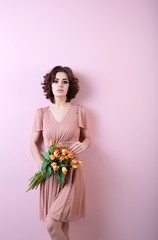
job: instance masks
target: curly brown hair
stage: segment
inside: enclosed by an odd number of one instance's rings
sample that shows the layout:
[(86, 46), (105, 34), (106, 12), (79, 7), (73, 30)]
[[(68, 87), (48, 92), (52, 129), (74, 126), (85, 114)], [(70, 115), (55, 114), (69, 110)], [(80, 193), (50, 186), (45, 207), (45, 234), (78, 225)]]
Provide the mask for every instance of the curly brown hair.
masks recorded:
[(73, 72), (71, 68), (67, 67), (63, 67), (59, 65), (57, 66), (56, 66), (48, 73), (44, 76), (44, 80), (43, 84), (41, 81), (41, 85), (43, 85), (43, 89), (46, 97), (46, 99), (51, 99), (49, 100), (53, 103), (55, 103), (54, 95), (52, 91), (51, 84), (52, 84), (57, 72), (64, 72), (66, 73), (69, 80), (69, 89), (68, 89), (66, 102), (70, 102), (71, 100), (71, 99), (75, 98), (75, 97), (78, 92), (80, 88), (79, 87), (78, 79), (75, 77)]

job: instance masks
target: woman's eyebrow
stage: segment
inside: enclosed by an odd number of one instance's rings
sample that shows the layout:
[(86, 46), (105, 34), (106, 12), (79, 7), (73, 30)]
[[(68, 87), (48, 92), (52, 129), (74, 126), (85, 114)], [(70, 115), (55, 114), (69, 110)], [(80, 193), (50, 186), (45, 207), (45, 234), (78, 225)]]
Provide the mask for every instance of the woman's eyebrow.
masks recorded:
[[(62, 80), (69, 80), (67, 78), (63, 78)], [(54, 78), (58, 80), (60, 79), (56, 78)]]

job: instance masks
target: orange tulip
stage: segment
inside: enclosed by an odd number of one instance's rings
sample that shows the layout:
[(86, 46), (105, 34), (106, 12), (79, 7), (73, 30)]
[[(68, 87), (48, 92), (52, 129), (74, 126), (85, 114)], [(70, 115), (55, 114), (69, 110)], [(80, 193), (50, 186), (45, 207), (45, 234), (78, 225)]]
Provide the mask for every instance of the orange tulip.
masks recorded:
[(56, 140), (52, 139), (50, 141), (50, 145), (54, 145), (55, 141)]
[(54, 154), (54, 151), (59, 151), (58, 148), (54, 148), (53, 151)]
[(79, 166), (74, 164), (73, 163), (72, 168), (77, 169), (78, 167)]
[(65, 154), (69, 151), (66, 149), (62, 149), (62, 153), (66, 153)]
[(81, 161), (78, 161), (78, 165), (83, 165), (85, 164)]
[(57, 164), (58, 163), (54, 162), (50, 165), (55, 166), (57, 166)]
[(58, 149), (54, 151), (55, 158), (56, 157), (58, 157), (59, 151)]
[(67, 168), (66, 167), (62, 167), (62, 171), (65, 175), (67, 172)]
[(72, 159), (71, 162), (75, 164), (78, 164), (78, 160), (74, 159)]
[(58, 159), (61, 161), (65, 160), (64, 159), (64, 156), (62, 156)]
[(69, 158), (73, 158), (73, 152), (69, 152), (68, 155)]
[(60, 168), (56, 165), (54, 166), (53, 167), (54, 171), (56, 171)]
[(63, 148), (63, 145), (61, 145), (57, 146), (61, 149)]
[(54, 155), (50, 155), (50, 159), (53, 161), (56, 157)]

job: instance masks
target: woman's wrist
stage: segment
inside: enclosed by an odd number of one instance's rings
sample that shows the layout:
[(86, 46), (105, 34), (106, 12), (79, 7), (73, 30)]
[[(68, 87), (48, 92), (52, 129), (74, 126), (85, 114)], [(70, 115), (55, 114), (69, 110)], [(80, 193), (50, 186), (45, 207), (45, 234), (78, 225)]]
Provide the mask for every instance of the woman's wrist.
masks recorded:
[(91, 142), (89, 137), (87, 137), (81, 142), (84, 143), (85, 147), (88, 148), (89, 147)]

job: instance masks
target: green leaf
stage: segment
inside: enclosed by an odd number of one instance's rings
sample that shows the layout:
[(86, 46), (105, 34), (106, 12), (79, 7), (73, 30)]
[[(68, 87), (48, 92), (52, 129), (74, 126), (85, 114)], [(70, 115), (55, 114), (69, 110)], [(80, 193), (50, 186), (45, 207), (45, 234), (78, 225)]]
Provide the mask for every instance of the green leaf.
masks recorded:
[(62, 178), (62, 182), (66, 181), (65, 180), (65, 178), (67, 174), (64, 174), (63, 171), (61, 176)]
[(59, 168), (56, 173), (57, 175), (56, 174), (58, 182), (58, 183), (60, 187), (60, 189), (61, 189), (65, 180), (66, 174), (63, 173), (61, 168)]
[(61, 167), (70, 167), (70, 165), (64, 164), (60, 164)]
[(41, 152), (42, 157), (45, 159), (49, 160), (50, 158), (49, 157), (49, 153), (47, 152)]
[(53, 145), (51, 145), (48, 151), (49, 154), (52, 154), (53, 149), (54, 149)]
[(44, 171), (47, 166), (49, 163), (48, 164), (47, 160), (44, 160), (42, 164), (42, 166), (41, 173), (44, 174)]
[(50, 176), (52, 172), (52, 170), (50, 166), (48, 166), (46, 172), (46, 182)]

